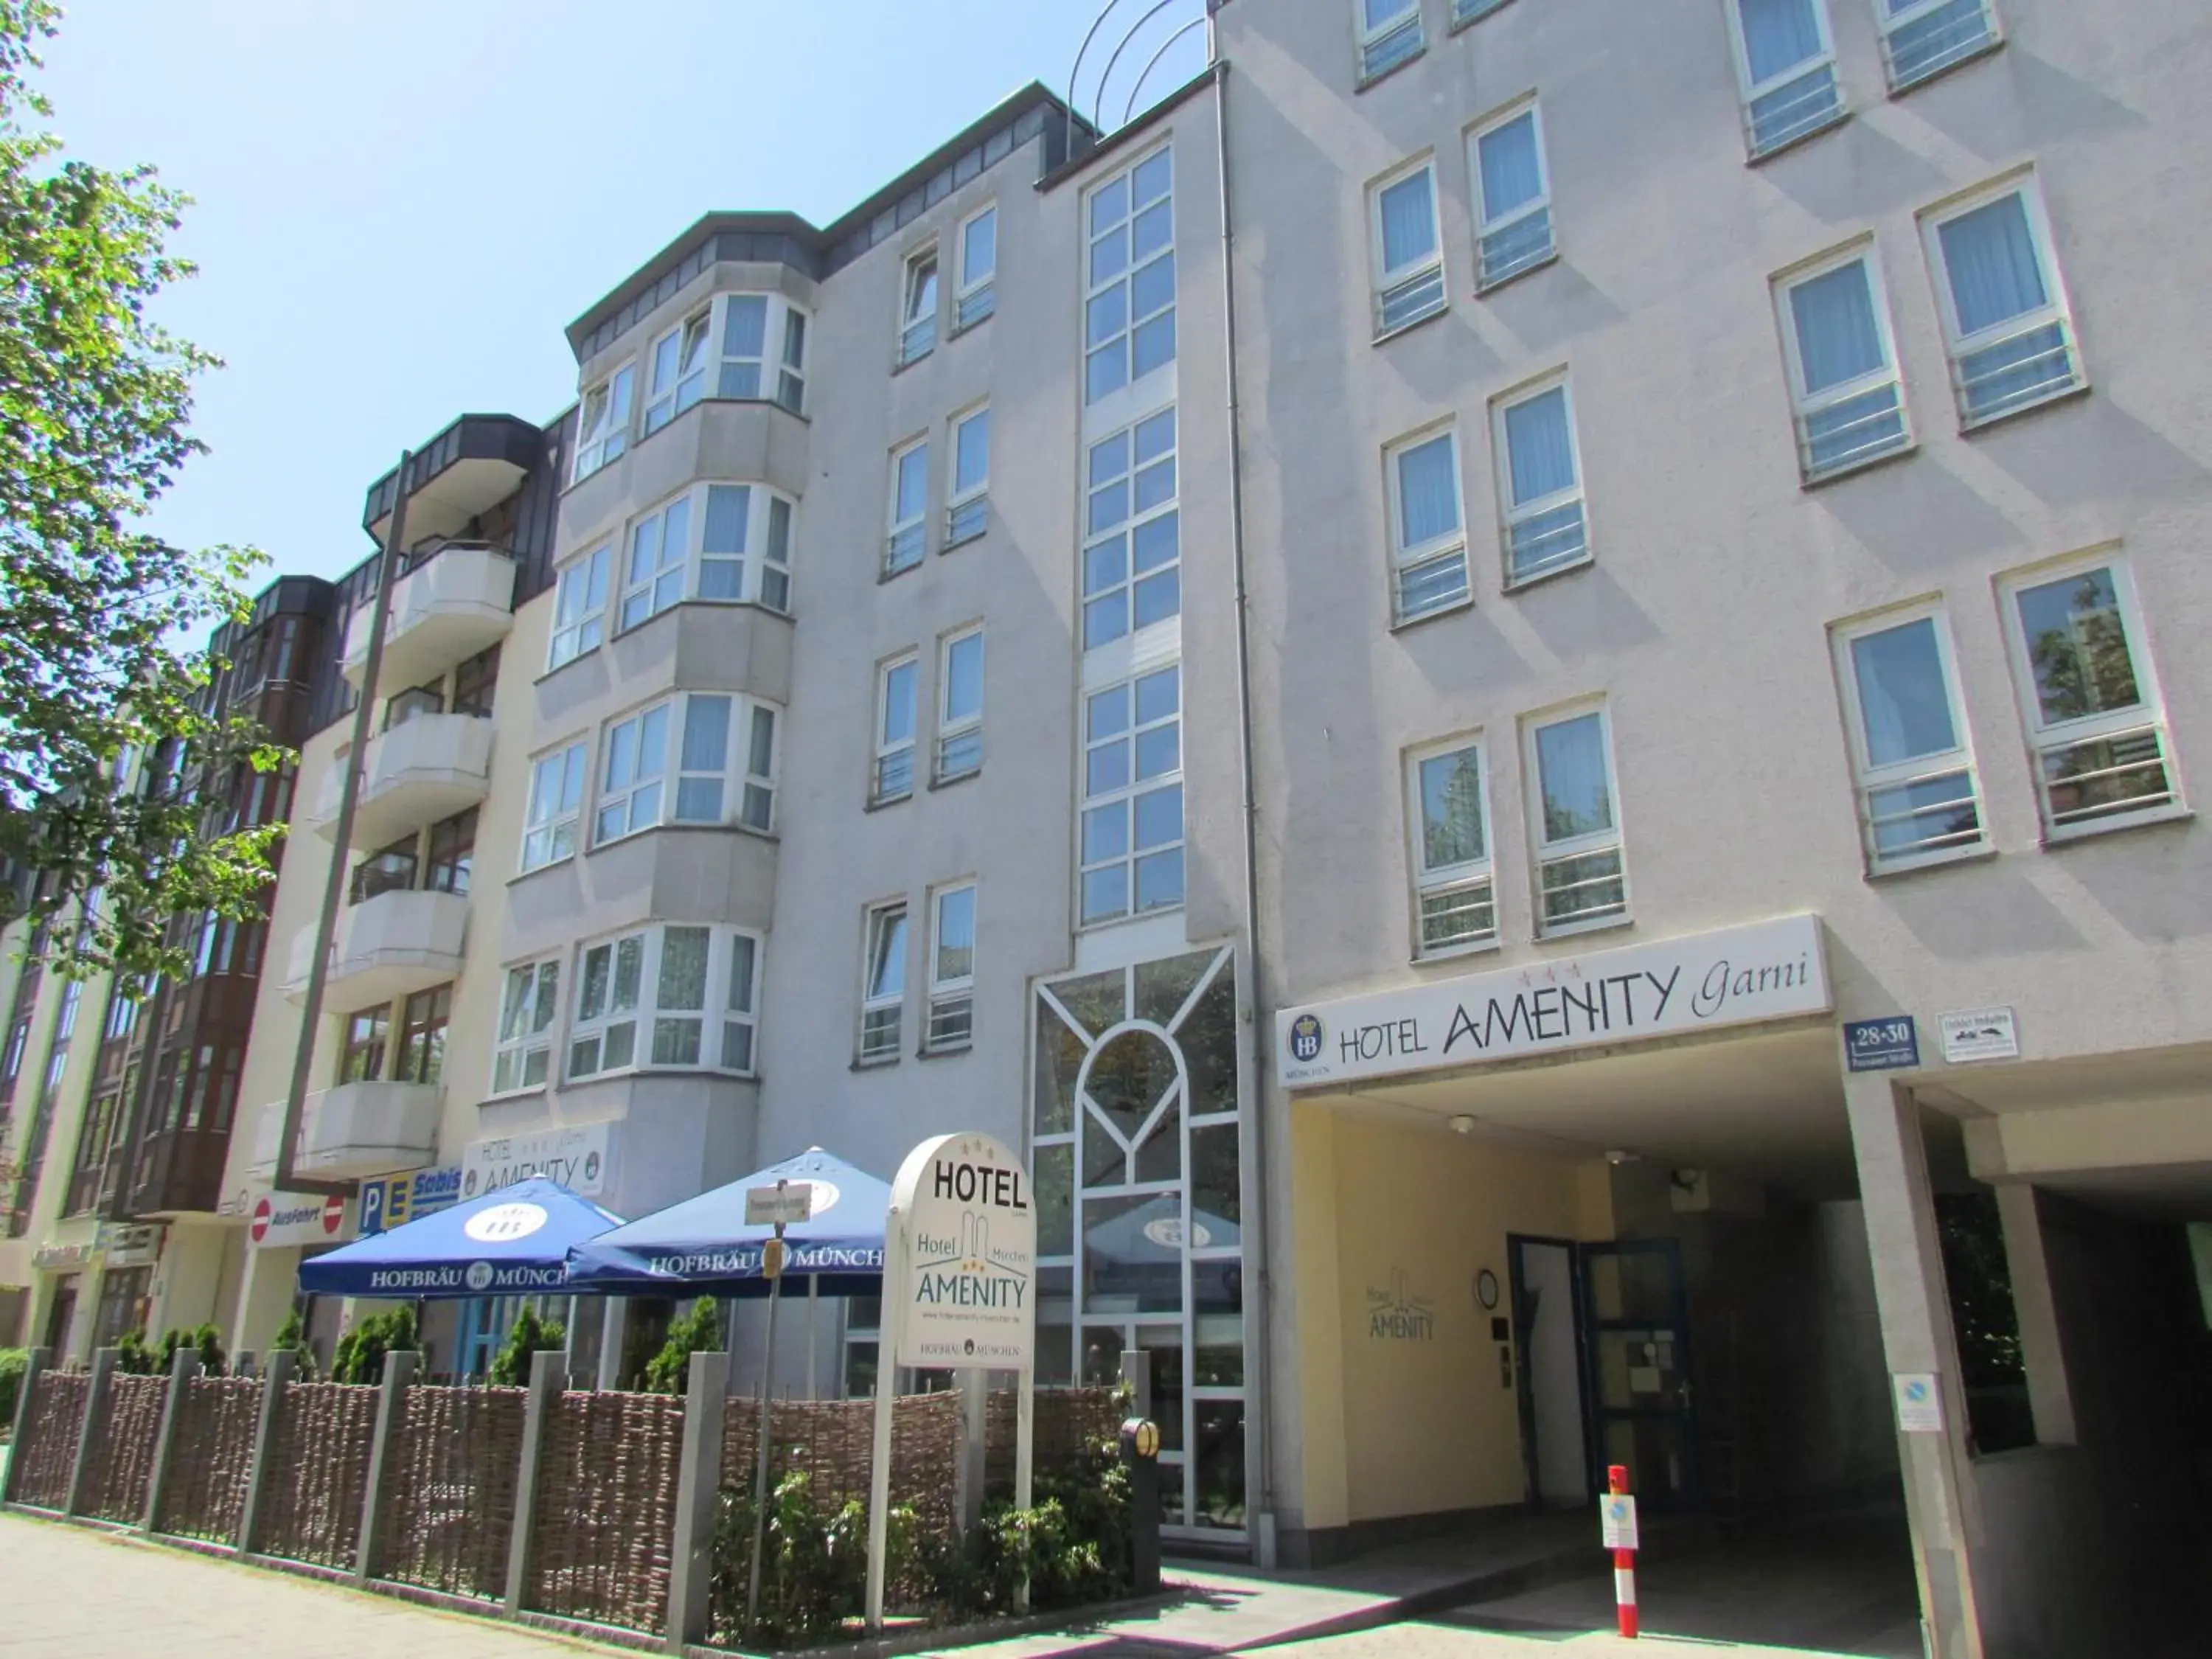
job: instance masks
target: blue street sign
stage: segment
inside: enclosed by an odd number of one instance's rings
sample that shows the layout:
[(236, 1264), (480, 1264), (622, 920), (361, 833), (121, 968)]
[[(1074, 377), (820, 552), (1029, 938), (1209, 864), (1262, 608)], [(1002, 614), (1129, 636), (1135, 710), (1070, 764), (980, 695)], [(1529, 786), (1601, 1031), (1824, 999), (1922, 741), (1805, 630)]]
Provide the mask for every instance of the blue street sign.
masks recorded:
[(1909, 1015), (1845, 1023), (1843, 1031), (1848, 1069), (1853, 1073), (1916, 1067), (1920, 1064), (1915, 1022)]

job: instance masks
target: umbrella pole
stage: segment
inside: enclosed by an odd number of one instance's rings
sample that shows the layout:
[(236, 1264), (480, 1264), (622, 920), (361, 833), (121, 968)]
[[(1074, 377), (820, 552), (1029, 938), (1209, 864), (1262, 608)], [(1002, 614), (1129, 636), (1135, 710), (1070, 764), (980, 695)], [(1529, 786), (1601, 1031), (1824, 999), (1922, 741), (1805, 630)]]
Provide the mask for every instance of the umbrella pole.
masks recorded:
[(807, 1316), (807, 1396), (810, 1401), (820, 1400), (817, 1383), (818, 1340), (817, 1321), (818, 1307), (818, 1273), (809, 1275)]

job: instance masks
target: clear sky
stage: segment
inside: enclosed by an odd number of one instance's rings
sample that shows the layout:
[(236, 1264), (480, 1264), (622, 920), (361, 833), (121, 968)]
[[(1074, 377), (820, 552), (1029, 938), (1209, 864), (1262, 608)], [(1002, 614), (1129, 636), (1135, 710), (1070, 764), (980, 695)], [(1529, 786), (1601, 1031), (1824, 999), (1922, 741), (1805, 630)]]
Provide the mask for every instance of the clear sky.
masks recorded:
[[(197, 202), (172, 247), (201, 269), (160, 307), (161, 321), (227, 361), (202, 384), (192, 430), (213, 452), (192, 463), (155, 515), (154, 528), (178, 544), (252, 543), (269, 553), (275, 571), (337, 575), (373, 550), (359, 526), (364, 491), (398, 457), (465, 410), (503, 410), (548, 420), (576, 394), (563, 327), (707, 210), (775, 207), (826, 224), (1032, 79), (1060, 89), (1103, 0), (75, 0), (41, 77), (70, 155), (108, 167), (149, 161)], [(1147, 99), (1194, 73), (1202, 58), (1194, 33), (1152, 75)], [(1141, 39), (1155, 42), (1199, 0), (1174, 0)], [(1113, 112), (1149, 44), (1124, 58)], [(1119, 18), (1133, 22), (1152, 0), (1120, 0)]]

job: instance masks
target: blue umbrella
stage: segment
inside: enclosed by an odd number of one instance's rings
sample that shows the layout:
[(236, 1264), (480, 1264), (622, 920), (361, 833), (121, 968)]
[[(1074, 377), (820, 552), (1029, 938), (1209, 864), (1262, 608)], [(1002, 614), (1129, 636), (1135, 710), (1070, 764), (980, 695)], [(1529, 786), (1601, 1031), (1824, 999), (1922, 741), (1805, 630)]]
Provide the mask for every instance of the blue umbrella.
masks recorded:
[(784, 1279), (811, 1280), (821, 1296), (865, 1296), (879, 1294), (890, 1190), (886, 1183), (817, 1148), (579, 1243), (568, 1254), (568, 1289), (611, 1293), (765, 1297), (770, 1287), (762, 1271), (764, 1243), (775, 1236), (772, 1226), (745, 1224), (745, 1194), (749, 1188), (805, 1182), (815, 1188), (811, 1218), (787, 1226)]
[(623, 1219), (550, 1179), (534, 1176), (308, 1260), (299, 1267), (301, 1286), (310, 1293), (404, 1300), (569, 1292), (563, 1272), (568, 1252), (579, 1243), (619, 1225)]

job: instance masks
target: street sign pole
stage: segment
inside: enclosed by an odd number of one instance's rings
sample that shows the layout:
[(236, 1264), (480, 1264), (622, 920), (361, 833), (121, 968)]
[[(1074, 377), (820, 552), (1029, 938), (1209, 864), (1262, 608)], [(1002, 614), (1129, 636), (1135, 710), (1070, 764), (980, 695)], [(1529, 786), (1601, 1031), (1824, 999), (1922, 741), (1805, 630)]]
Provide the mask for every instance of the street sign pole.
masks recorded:
[(785, 1229), (790, 1219), (805, 1220), (811, 1212), (812, 1188), (809, 1185), (793, 1191), (787, 1179), (779, 1179), (775, 1187), (747, 1190), (748, 1224), (761, 1224), (757, 1218), (772, 1221), (775, 1236), (763, 1244), (763, 1271), (771, 1287), (758, 1392), (757, 1444), (754, 1489), (751, 1551), (744, 1629), (749, 1636), (756, 1626), (760, 1589), (768, 1479), (772, 1448), (771, 1421), (771, 1383), (777, 1313), (785, 1257)]

